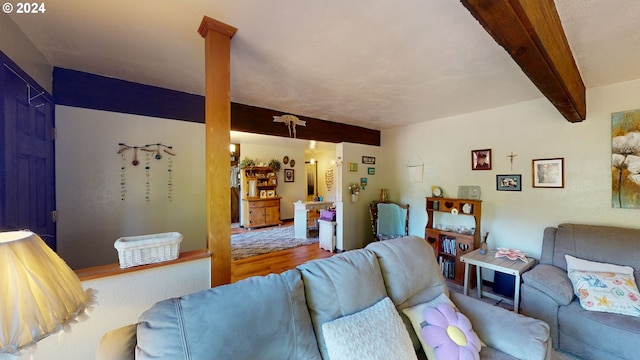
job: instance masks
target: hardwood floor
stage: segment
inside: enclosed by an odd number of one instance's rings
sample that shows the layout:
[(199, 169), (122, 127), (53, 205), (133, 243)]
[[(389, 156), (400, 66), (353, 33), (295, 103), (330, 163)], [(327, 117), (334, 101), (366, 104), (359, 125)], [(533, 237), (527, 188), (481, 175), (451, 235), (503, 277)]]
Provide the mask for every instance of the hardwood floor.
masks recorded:
[(318, 244), (307, 245), (275, 252), (232, 261), (231, 271), (232, 273), (232, 283), (252, 276), (261, 276), (273, 273), (280, 273), (293, 268), (309, 260), (331, 257), (334, 254), (320, 248)]
[[(317, 243), (315, 244), (307, 245), (275, 252), (232, 261), (231, 269), (233, 282), (253, 276), (263, 276), (272, 273), (280, 273), (295, 267), (307, 261), (317, 259), (330, 257), (334, 253), (321, 249)], [(244, 233), (250, 231), (254, 232), (267, 230), (270, 228), (260, 228), (252, 230), (238, 227), (232, 227), (232, 234)], [(283, 226), (293, 226), (293, 219), (283, 221)]]

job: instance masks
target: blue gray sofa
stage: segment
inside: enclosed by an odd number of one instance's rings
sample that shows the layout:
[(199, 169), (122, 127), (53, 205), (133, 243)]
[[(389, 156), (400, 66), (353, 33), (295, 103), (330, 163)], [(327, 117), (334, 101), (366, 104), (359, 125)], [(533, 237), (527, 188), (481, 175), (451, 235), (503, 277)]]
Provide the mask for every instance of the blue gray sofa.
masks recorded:
[(546, 228), (543, 237), (543, 245), (540, 262), (531, 270), (522, 274), (523, 283), (521, 289), (521, 312), (526, 315), (540, 319), (548, 323), (551, 329), (551, 336), (554, 348), (575, 354), (586, 359), (603, 360), (640, 360), (640, 317), (584, 310), (574, 293), (572, 285), (567, 275), (566, 254), (583, 259), (597, 262), (632, 266), (637, 285), (640, 267), (640, 229), (630, 229), (617, 227), (573, 224), (562, 224), (557, 227)]
[(481, 352), (481, 359), (550, 359), (551, 347), (548, 325), (541, 321), (520, 315), (460, 294), (449, 293), (430, 246), (422, 238), (408, 236), (402, 238), (373, 243), (362, 249), (345, 252), (326, 259), (310, 261), (293, 270), (261, 277), (255, 277), (177, 298), (161, 301), (142, 314), (137, 323), (107, 333), (102, 339), (97, 352), (97, 360), (162, 359), (224, 359), (245, 360), (328, 359), (327, 351), (322, 334), (323, 323), (366, 309), (388, 296), (402, 317), (416, 350), (420, 344), (409, 321), (399, 310), (429, 301), (444, 293), (449, 295), (461, 312), (467, 315), (479, 337), (486, 343)]

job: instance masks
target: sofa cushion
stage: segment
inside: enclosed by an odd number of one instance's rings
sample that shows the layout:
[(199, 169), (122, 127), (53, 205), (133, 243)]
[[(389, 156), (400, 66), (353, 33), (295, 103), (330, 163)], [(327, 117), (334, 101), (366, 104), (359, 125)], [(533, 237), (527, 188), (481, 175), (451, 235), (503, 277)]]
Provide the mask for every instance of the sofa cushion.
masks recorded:
[(627, 265), (634, 268), (634, 275), (637, 280), (640, 275), (640, 241), (638, 241), (640, 230), (608, 226), (573, 224), (560, 224), (557, 229), (553, 250), (553, 264), (565, 270), (567, 269), (566, 264), (565, 253), (582, 259), (605, 263), (615, 263), (619, 265)]
[(492, 348), (519, 359), (545, 359), (551, 351), (551, 345), (549, 325), (542, 321), (509, 311), (501, 307), (488, 304), (478, 299), (451, 291), (450, 297), (452, 301), (462, 313), (466, 315), (473, 325), (474, 330), (487, 346), (482, 348), (481, 359), (494, 359), (494, 357), (484, 357), (485, 349)]
[(544, 264), (539, 264), (531, 270), (523, 273), (522, 276), (523, 281), (529, 286), (540, 291), (549, 296), (559, 305), (567, 305), (572, 301), (574, 294), (572, 284), (567, 275), (566, 271), (556, 266)]
[[(567, 306), (560, 307), (558, 311), (558, 321), (560, 333), (560, 348), (567, 349), (567, 343), (570, 339), (584, 347), (586, 343), (590, 343), (596, 347), (603, 353), (609, 354), (608, 358), (637, 359), (640, 352), (640, 344), (637, 340), (640, 336), (640, 318), (631, 316), (583, 310), (577, 299)], [(570, 350), (577, 354), (585, 354), (579, 349), (574, 348)]]
[(297, 267), (301, 273), (307, 299), (307, 304), (321, 353), (324, 359), (328, 357), (327, 351), (322, 330), (322, 325), (327, 322), (368, 308), (387, 296), (378, 262), (373, 252), (363, 249), (358, 249), (335, 255), (329, 258), (311, 261)]
[(329, 355), (331, 360), (382, 360), (395, 359), (418, 360), (406, 328), (390, 298), (386, 297), (374, 305), (364, 310), (323, 324), (322, 328)]
[[(433, 250), (424, 239), (414, 236), (408, 236), (401, 238), (376, 242), (368, 244), (366, 249), (373, 251), (376, 255), (379, 262), (387, 292), (399, 311), (412, 306), (430, 301), (442, 294), (448, 295), (449, 292), (434, 255)], [(403, 319), (410, 333), (415, 349), (420, 348), (421, 344), (418, 336), (414, 331), (411, 323), (406, 315), (402, 314)]]
[(182, 297), (160, 301), (141, 315), (137, 333), (136, 359), (233, 359), (237, 360), (272, 359), (320, 359), (312, 325), (306, 305), (303, 283), (299, 271), (291, 270), (281, 274), (250, 278), (230, 285), (221, 286)]
[(448, 294), (448, 290), (444, 279), (441, 275), (440, 268), (436, 261), (433, 250), (424, 239), (414, 236), (408, 236), (401, 238), (371, 243), (365, 248), (374, 252), (379, 261), (387, 292), (394, 303), (400, 309), (412, 306), (432, 300), (442, 293)]
[(96, 355), (96, 360), (106, 360), (121, 359), (134, 360), (135, 358), (136, 336), (137, 324), (131, 324), (108, 332), (101, 338)]

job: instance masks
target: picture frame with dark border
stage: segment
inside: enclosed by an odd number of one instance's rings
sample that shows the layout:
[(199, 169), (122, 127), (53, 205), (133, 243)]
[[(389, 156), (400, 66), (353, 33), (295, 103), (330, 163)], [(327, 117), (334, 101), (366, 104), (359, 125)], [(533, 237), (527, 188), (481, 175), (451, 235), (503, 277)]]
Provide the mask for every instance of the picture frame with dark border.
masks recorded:
[(496, 175), (496, 191), (521, 191), (522, 187), (521, 174), (511, 174), (509, 175)]
[(547, 158), (543, 159), (532, 159), (532, 186), (535, 188), (564, 188), (564, 158)]
[(362, 163), (365, 164), (375, 164), (376, 159), (375, 157), (367, 156), (362, 156)]
[(471, 170), (491, 170), (492, 166), (491, 149), (484, 149), (480, 150), (471, 150)]
[(373, 167), (368, 167), (367, 172), (368, 175), (375, 175), (375, 168)]
[(284, 181), (287, 182), (294, 182), (294, 169), (284, 169)]

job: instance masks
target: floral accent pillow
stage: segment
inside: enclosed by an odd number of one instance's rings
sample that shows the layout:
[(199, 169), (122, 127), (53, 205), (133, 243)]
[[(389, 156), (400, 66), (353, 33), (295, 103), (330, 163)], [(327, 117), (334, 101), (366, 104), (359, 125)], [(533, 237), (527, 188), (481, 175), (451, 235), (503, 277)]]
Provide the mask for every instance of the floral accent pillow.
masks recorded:
[(579, 300), (582, 307), (586, 310), (612, 313), (635, 316), (640, 316), (640, 293), (636, 284), (633, 274), (624, 274), (612, 272), (605, 272), (578, 270), (568, 270), (568, 276), (572, 283), (575, 293)]
[(458, 310), (445, 294), (441, 294), (440, 296), (428, 303), (420, 304), (408, 309), (403, 309), (403, 313), (409, 317), (423, 347), (428, 359), (443, 360), (479, 360), (479, 355), (482, 343), (474, 331), (468, 318)]

